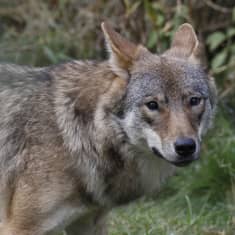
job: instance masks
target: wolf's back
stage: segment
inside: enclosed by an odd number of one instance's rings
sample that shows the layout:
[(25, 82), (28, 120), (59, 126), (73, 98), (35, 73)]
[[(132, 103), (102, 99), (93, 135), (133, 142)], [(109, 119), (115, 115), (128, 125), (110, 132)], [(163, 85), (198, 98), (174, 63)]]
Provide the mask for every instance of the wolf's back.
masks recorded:
[(26, 143), (27, 138), (29, 138), (30, 134), (29, 132), (34, 131), (31, 127), (36, 124), (39, 124), (40, 115), (37, 115), (41, 112), (42, 106), (48, 106), (50, 102), (49, 101), (50, 77), (45, 71), (45, 69), (33, 69), (16, 65), (2, 64), (0, 67), (0, 183), (1, 187), (7, 184), (12, 184), (19, 168), (24, 165), (24, 159), (18, 156), (24, 151), (26, 146), (29, 142)]

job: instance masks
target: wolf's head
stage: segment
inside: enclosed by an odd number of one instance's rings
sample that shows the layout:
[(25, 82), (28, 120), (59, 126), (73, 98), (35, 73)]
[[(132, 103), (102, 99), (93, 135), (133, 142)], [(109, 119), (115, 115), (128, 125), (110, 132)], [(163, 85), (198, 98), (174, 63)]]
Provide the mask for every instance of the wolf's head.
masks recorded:
[(174, 35), (171, 48), (162, 55), (153, 54), (141, 45), (136, 45), (125, 39), (111, 28), (109, 24), (103, 23), (102, 28), (106, 38), (107, 45), (111, 55), (109, 62), (112, 69), (120, 78), (128, 80), (122, 113), (120, 117), (120, 122), (131, 144), (152, 152), (157, 156), (163, 158), (174, 165), (183, 166), (199, 158), (201, 136), (205, 133), (210, 124), (215, 106), (216, 89), (212, 78), (208, 77), (200, 61), (200, 51), (198, 39), (191, 25), (187, 24), (181, 25)]

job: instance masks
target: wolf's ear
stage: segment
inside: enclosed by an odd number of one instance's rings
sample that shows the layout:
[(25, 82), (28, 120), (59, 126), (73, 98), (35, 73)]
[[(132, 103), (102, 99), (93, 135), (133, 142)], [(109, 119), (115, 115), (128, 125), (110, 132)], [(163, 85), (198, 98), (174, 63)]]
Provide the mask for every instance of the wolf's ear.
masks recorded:
[(111, 68), (115, 74), (116, 73), (119, 76), (127, 78), (129, 70), (133, 63), (138, 57), (140, 49), (141, 46), (136, 45), (123, 37), (120, 34), (113, 30), (111, 26), (107, 22), (103, 22), (101, 25), (103, 32), (105, 36), (107, 47), (110, 54), (110, 58), (109, 61)]
[(195, 62), (199, 62), (200, 52), (201, 54), (201, 48), (200, 48), (198, 39), (195, 32), (193, 28), (190, 24), (186, 23), (181, 25), (175, 33), (171, 46), (171, 48), (164, 54), (169, 55), (181, 58), (194, 60)]

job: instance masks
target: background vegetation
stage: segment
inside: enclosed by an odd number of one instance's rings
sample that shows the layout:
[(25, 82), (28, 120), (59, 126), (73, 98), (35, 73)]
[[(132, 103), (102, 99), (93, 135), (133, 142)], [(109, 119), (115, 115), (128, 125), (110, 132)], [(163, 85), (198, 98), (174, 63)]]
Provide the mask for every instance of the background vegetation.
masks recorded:
[(181, 169), (176, 177), (172, 178), (163, 189), (162, 193), (151, 200), (143, 199), (127, 207), (118, 209), (112, 213), (109, 228), (111, 235), (189, 235), (235, 235), (235, 229), (235, 92), (235, 0), (161, 0), (157, 1), (145, 0), (93, 0), (0, 0), (0, 61), (37, 66), (44, 66), (70, 59), (100, 59), (105, 56), (104, 39), (100, 29), (100, 22), (108, 19), (124, 35), (133, 41), (141, 42), (154, 52), (159, 53), (168, 48), (173, 32), (182, 22), (189, 22), (194, 26), (204, 45), (206, 59), (209, 71), (216, 79), (218, 85), (219, 105), (214, 129), (207, 136), (203, 151), (202, 160), (186, 169)]

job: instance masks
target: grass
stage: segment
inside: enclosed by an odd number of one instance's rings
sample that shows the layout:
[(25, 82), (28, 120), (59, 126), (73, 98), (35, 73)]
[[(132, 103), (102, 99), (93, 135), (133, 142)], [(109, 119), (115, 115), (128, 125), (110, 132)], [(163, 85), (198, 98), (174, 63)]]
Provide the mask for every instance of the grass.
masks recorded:
[(142, 200), (124, 209), (124, 208), (119, 209), (112, 213), (110, 223), (110, 235), (186, 235), (190, 234), (195, 235), (230, 234), (232, 235), (233, 228), (232, 219), (232, 209), (227, 207), (229, 204), (223, 202), (219, 202), (212, 204), (208, 202), (208, 195), (195, 198), (190, 198), (186, 195), (179, 199), (176, 195), (171, 195), (171, 197), (166, 199), (148, 200)]
[(144, 198), (126, 207), (117, 209), (111, 214), (109, 225), (109, 234), (112, 235), (209, 235), (235, 235), (235, 137), (235, 133), (233, 125), (226, 115), (220, 109), (220, 114), (216, 120), (215, 129), (209, 133), (206, 138), (206, 143), (204, 146), (202, 159), (199, 163), (193, 164), (190, 168), (181, 169), (176, 176), (171, 178), (158, 196), (149, 200)]

